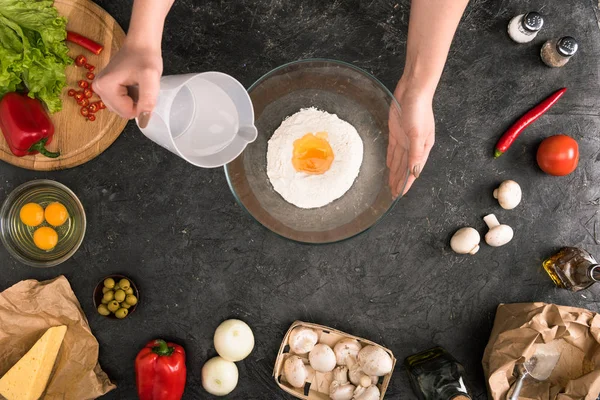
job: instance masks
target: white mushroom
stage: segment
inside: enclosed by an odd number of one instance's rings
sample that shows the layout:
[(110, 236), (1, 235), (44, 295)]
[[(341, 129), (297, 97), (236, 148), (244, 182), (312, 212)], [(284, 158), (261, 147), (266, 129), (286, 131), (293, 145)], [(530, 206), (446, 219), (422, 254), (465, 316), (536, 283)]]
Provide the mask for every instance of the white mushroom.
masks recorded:
[(297, 356), (293, 355), (288, 357), (284, 363), (284, 376), (288, 383), (294, 387), (299, 388), (303, 387), (308, 376), (308, 373), (305, 367), (303, 360)]
[(337, 366), (333, 371), (333, 381), (336, 381), (342, 384), (348, 383), (348, 368), (345, 366)]
[(336, 359), (335, 354), (332, 349), (328, 345), (322, 344), (317, 344), (309, 354), (309, 361), (312, 368), (319, 372), (330, 372), (335, 368), (336, 364)]
[(369, 375), (379, 376), (383, 376), (391, 372), (393, 367), (393, 362), (390, 356), (386, 351), (379, 347), (371, 345), (365, 347), (359, 352), (357, 360), (363, 372)]
[(339, 341), (334, 347), (334, 351), (336, 358), (337, 365), (347, 365), (346, 359), (348, 356), (352, 356), (356, 358), (362, 346), (356, 339), (346, 338)]
[(489, 214), (483, 218), (489, 229), (489, 230), (485, 237), (485, 240), (487, 244), (493, 247), (499, 247), (504, 245), (511, 241), (514, 235), (513, 229), (507, 225), (500, 224), (498, 220), (494, 214)]
[(361, 369), (355, 357), (349, 356), (347, 359), (347, 364), (349, 368), (348, 374), (351, 383), (357, 386), (362, 386), (367, 387), (372, 384), (376, 384), (379, 378), (375, 376), (370, 376), (364, 373)]
[(510, 210), (515, 208), (521, 202), (522, 196), (522, 192), (521, 188), (518, 183), (512, 180), (507, 180), (503, 182), (498, 188), (494, 190), (493, 195), (495, 199), (497, 199), (500, 205), (503, 209)]
[(329, 393), (330, 399), (335, 400), (351, 400), (353, 397), (355, 389), (355, 386), (350, 383), (341, 384), (337, 381), (333, 381), (330, 386)]
[(292, 352), (296, 354), (305, 354), (310, 352), (314, 347), (318, 341), (318, 336), (317, 332), (309, 328), (301, 327), (296, 327), (291, 331), (289, 338), (288, 343)]
[(473, 255), (477, 253), (480, 248), (479, 244), (481, 239), (478, 231), (473, 228), (469, 227), (465, 227), (458, 230), (453, 236), (450, 243), (451, 247), (453, 251), (459, 254), (469, 254)]
[(376, 385), (372, 385), (368, 387), (359, 386), (355, 389), (354, 394), (354, 400), (380, 400), (380, 391)]

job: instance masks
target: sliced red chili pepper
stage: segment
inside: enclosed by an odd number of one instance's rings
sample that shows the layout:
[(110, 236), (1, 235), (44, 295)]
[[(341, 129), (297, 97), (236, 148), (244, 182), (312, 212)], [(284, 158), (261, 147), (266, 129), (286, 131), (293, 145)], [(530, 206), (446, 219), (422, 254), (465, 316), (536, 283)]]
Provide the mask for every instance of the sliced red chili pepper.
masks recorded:
[(89, 87), (89, 83), (88, 82), (84, 80), (80, 80), (78, 83), (78, 85), (80, 88), (84, 88), (84, 89)]
[(83, 99), (84, 98), (84, 94), (81, 92), (76, 92), (74, 96), (75, 100), (79, 101)]
[(89, 70), (91, 72), (93, 72), (95, 70), (95, 66), (94, 66), (90, 64), (86, 63), (85, 66), (85, 68)]
[(567, 90), (566, 88), (562, 88), (551, 95), (526, 113), (509, 128), (498, 141), (495, 148), (494, 157), (497, 158), (507, 151), (512, 144), (522, 132), (526, 128), (539, 118), (557, 102)]
[(89, 72), (86, 74), (86, 78), (89, 80), (93, 80), (95, 78), (95, 74), (91, 72)]
[(99, 106), (100, 109), (105, 109), (106, 107), (106, 106), (103, 102), (102, 100), (101, 100), (97, 102)]
[(66, 40), (82, 47), (97, 55), (100, 54), (103, 49), (102, 45), (97, 43), (92, 40), (74, 32), (67, 31), (67, 35)]
[(76, 92), (74, 89), (69, 89), (68, 92), (68, 96), (72, 97), (75, 96)]
[(78, 55), (75, 59), (75, 64), (78, 66), (82, 66), (86, 65), (87, 60), (85, 56), (83, 55)]
[(89, 112), (88, 108), (84, 106), (85, 107), (81, 107), (80, 112), (81, 115), (85, 117), (88, 117), (89, 113)]
[(89, 99), (90, 98), (93, 96), (93, 92), (90, 88), (86, 88), (85, 90), (84, 88), (83, 94), (84, 92), (84, 97)]
[(91, 103), (88, 108), (91, 113), (97, 113), (95, 112), (99, 111), (99, 107), (97, 103)]
[(93, 121), (92, 122), (96, 120), (96, 116), (92, 114), (89, 114), (91, 115), (87, 115), (89, 116), (87, 117), (89, 121)]

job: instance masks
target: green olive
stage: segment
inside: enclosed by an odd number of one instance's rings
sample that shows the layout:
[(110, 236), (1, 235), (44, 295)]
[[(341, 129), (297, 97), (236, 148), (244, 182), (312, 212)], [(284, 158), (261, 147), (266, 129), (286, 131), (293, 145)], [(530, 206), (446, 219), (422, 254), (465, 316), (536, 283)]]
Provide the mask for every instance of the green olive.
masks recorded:
[(125, 301), (128, 304), (132, 305), (136, 305), (138, 301), (138, 299), (133, 295), (127, 295)]
[(102, 291), (103, 294), (112, 289), (105, 287), (104, 288), (103, 286)]
[(115, 291), (121, 288), (119, 286), (118, 284), (114, 284), (116, 285), (113, 287), (113, 291), (114, 289)]
[(108, 309), (106, 305), (102, 304), (98, 306), (98, 313), (104, 316), (106, 316), (110, 315), (110, 311)]
[(118, 301), (118, 302), (122, 302), (125, 300), (126, 296), (125, 291), (121, 289), (120, 289), (114, 292), (114, 299)]
[(101, 303), (106, 305), (107, 304), (109, 303), (109, 300), (105, 300), (104, 297), (101, 301)]
[(133, 288), (129, 287), (131, 288), (129, 288), (124, 292), (128, 295), (133, 295), (134, 293)]
[(128, 279), (121, 279), (118, 284), (121, 289), (126, 290), (130, 288), (131, 287), (130, 283)]
[(110, 301), (107, 306), (108, 310), (112, 312), (116, 312), (120, 307), (119, 303), (115, 300), (111, 301)]
[(108, 278), (104, 280), (104, 285), (105, 287), (110, 289), (114, 288), (115, 284), (115, 282), (113, 278)]
[(110, 290), (103, 294), (103, 300), (110, 301), (114, 299), (114, 291), (112, 290)]
[(121, 319), (125, 318), (128, 314), (128, 310), (124, 308), (120, 308), (115, 312), (115, 316), (120, 319)]
[(120, 305), (122, 308), (129, 309), (133, 306), (131, 305), (126, 302), (122, 302)]

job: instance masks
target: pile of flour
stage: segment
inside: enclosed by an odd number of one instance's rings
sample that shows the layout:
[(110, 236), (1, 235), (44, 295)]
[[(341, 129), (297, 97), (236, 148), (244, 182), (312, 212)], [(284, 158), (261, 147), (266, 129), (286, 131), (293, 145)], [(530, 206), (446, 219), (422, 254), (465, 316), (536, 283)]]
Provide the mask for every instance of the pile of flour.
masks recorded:
[[(288, 202), (298, 207), (307, 209), (322, 207), (344, 195), (350, 188), (358, 175), (363, 158), (363, 143), (357, 131), (352, 125), (332, 114), (313, 108), (307, 108), (300, 111), (284, 120), (268, 142), (267, 161), (267, 174), (275, 190)], [(296, 171), (292, 163), (294, 141), (309, 133), (315, 134), (319, 132), (328, 132), (328, 141), (334, 153), (334, 160), (329, 170), (319, 176)]]

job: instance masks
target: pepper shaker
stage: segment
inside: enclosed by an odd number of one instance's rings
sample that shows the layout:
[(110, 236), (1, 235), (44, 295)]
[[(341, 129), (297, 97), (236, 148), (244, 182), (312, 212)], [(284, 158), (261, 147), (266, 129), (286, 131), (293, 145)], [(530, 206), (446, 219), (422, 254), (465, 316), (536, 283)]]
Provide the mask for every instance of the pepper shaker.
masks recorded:
[(534, 10), (525, 14), (518, 15), (511, 19), (508, 26), (508, 33), (512, 40), (518, 43), (527, 43), (533, 40), (541, 29), (544, 23), (542, 15)]
[(578, 42), (572, 37), (566, 36), (561, 38), (549, 40), (544, 44), (541, 50), (541, 57), (543, 62), (550, 67), (562, 67), (567, 64), (570, 59), (578, 50)]

